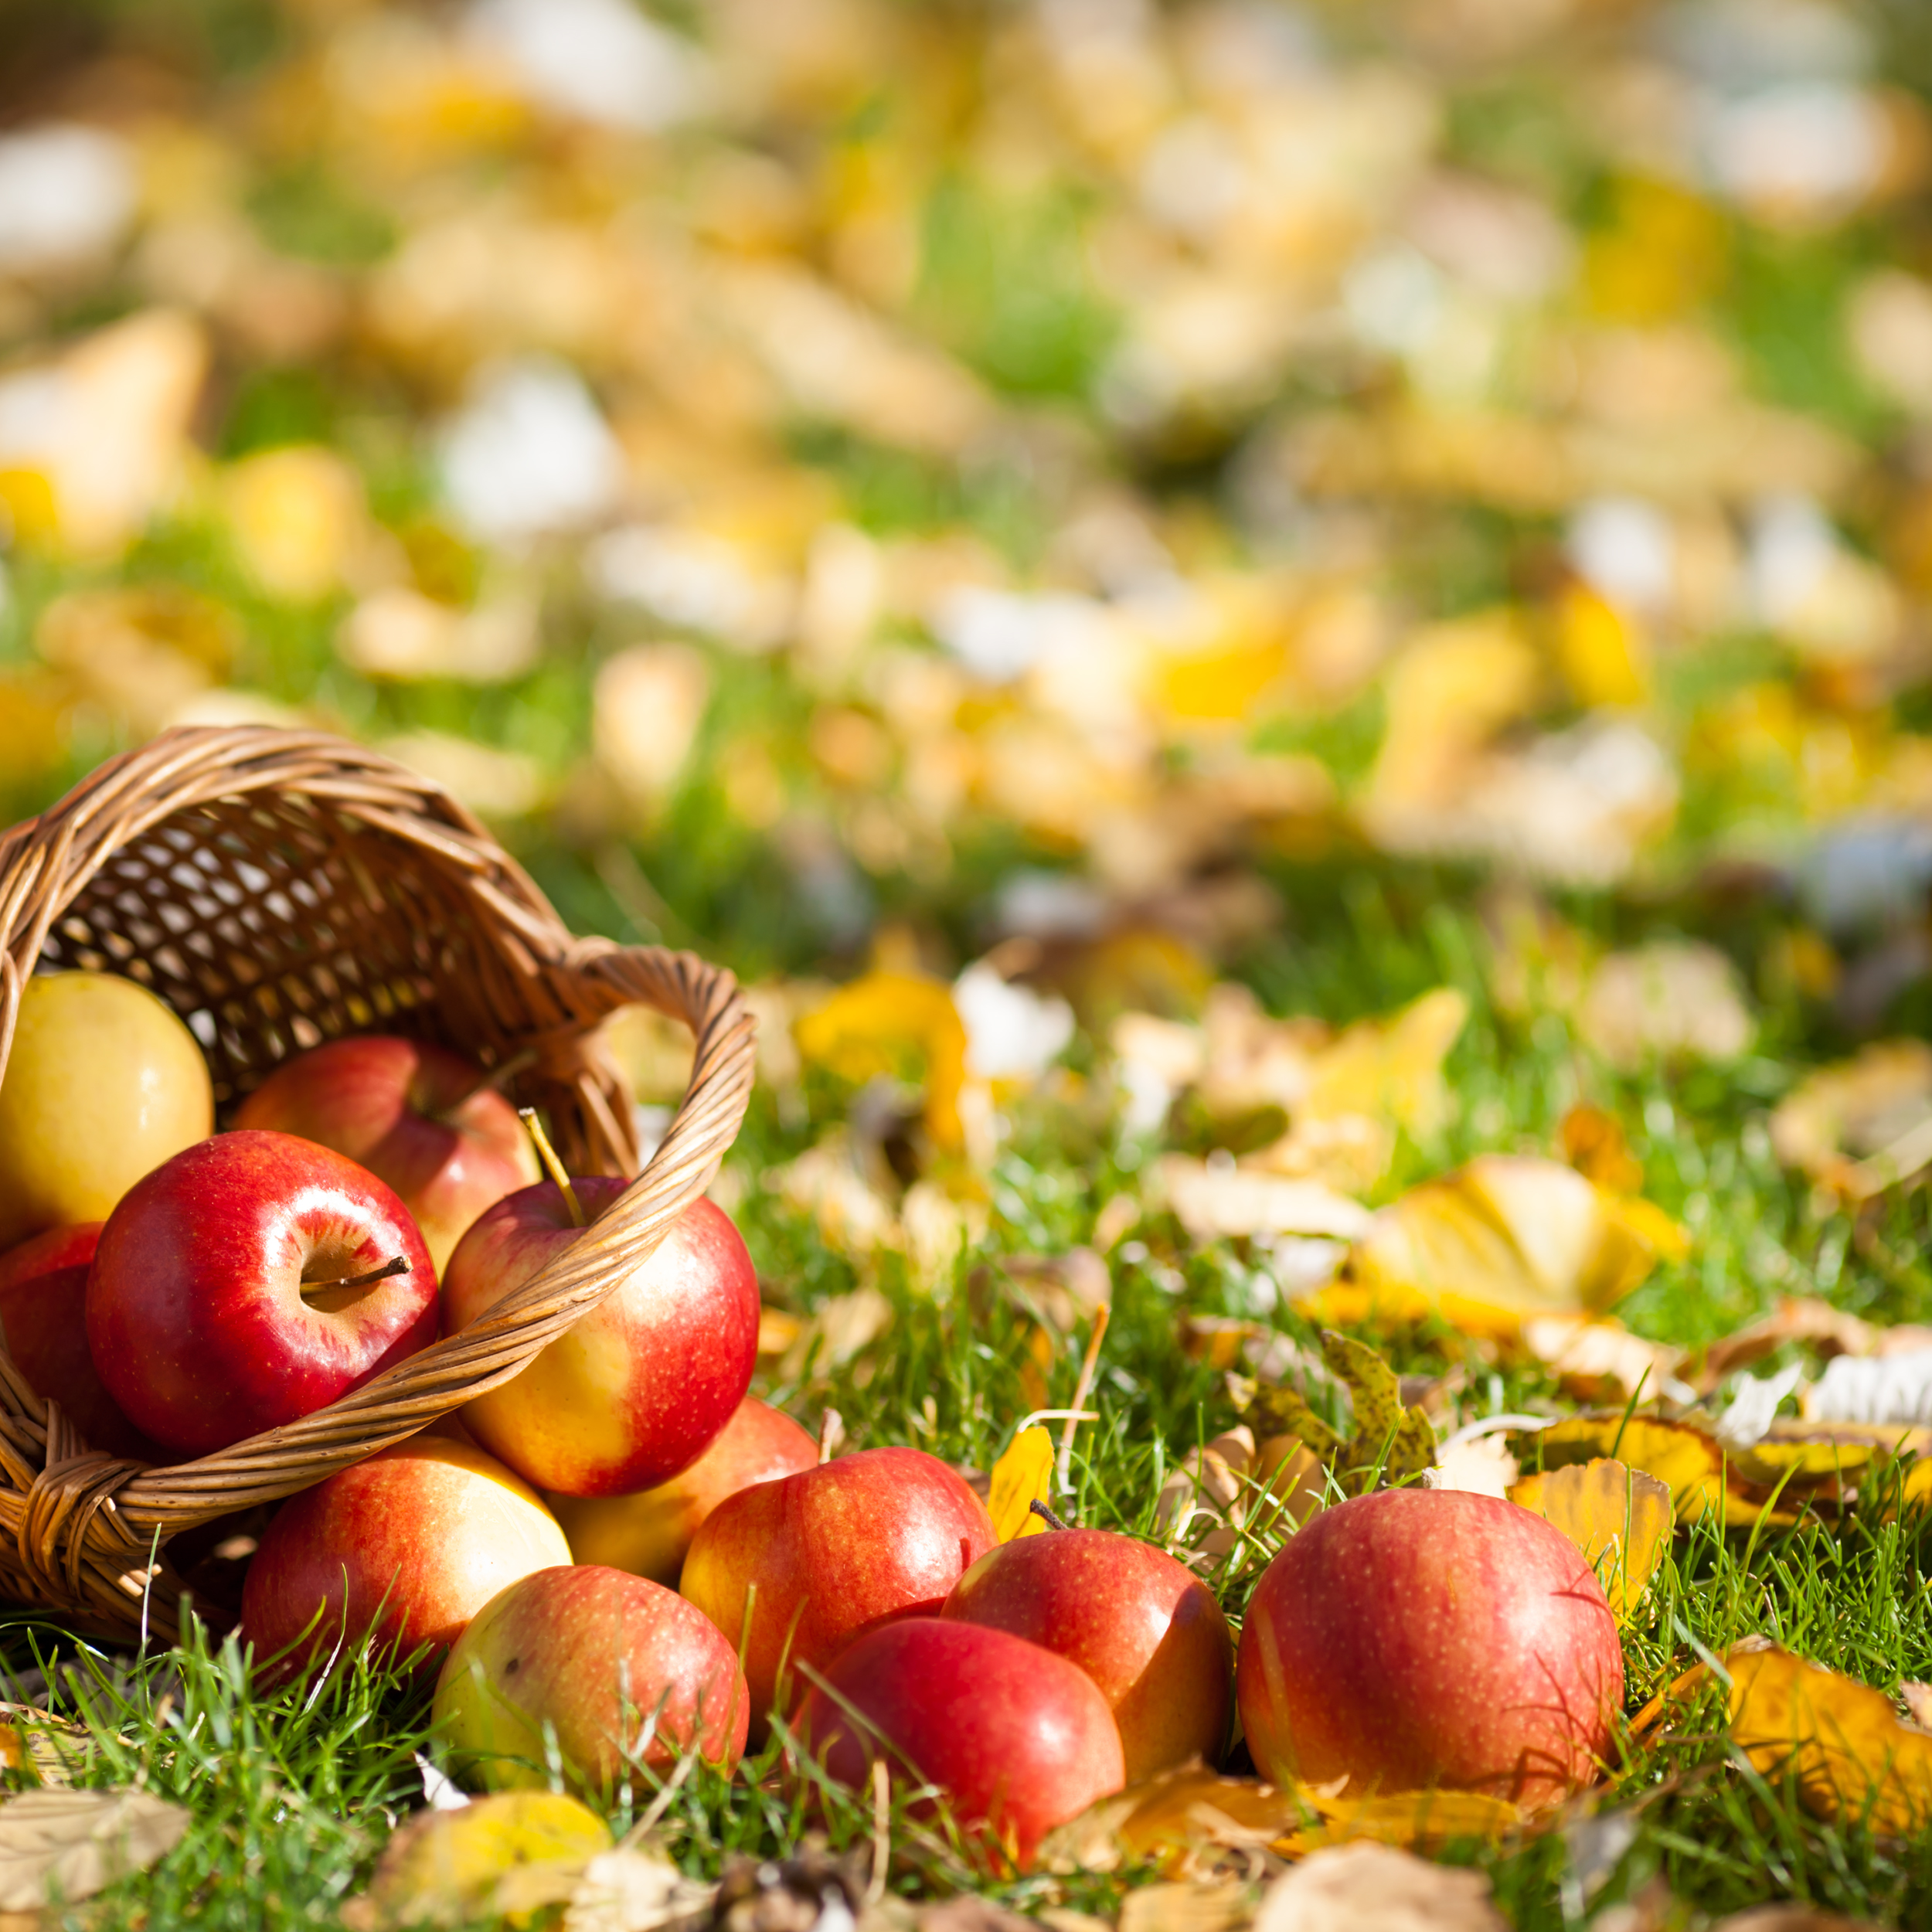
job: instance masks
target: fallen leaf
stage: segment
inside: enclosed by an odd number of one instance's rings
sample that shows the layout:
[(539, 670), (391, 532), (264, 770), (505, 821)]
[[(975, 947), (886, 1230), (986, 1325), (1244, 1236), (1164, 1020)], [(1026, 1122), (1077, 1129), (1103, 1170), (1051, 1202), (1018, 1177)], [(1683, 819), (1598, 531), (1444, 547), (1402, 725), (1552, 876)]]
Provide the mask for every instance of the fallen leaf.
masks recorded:
[(1043, 1838), (1037, 1861), (1042, 1869), (1055, 1872), (1110, 1872), (1138, 1860), (1153, 1859), (1169, 1873), (1182, 1867), (1202, 1848), (1233, 1849), (1265, 1847), (1305, 1827), (1308, 1814), (1301, 1794), (1254, 1781), (1222, 1776), (1196, 1764), (1168, 1771), (1102, 1800)]
[(1611, 1412), (1565, 1419), (1539, 1432), (1534, 1442), (1546, 1471), (1612, 1456), (1627, 1467), (1649, 1475), (1666, 1487), (1679, 1522), (1695, 1521), (1723, 1494), (1726, 1461), (1723, 1450), (1713, 1437), (1687, 1423)]
[(1233, 1932), (1247, 1925), (1254, 1915), (1252, 1889), (1242, 1879), (1192, 1883), (1158, 1883), (1128, 1891), (1121, 1901), (1117, 1932)]
[(1899, 1695), (1906, 1705), (1910, 1720), (1920, 1730), (1932, 1733), (1932, 1684), (1905, 1680), (1899, 1686)]
[(1904, 1836), (1921, 1831), (1932, 1818), (1932, 1736), (1901, 1722), (1885, 1694), (1773, 1646), (1732, 1652), (1725, 1661), (1732, 1682), (1729, 1698), (1731, 1741), (1767, 1777), (1793, 1777), (1801, 1802), (1818, 1816), (1857, 1819), (1886, 1835)]
[(1712, 1344), (1705, 1350), (1701, 1382), (1713, 1388), (1726, 1376), (1789, 1342), (1806, 1343), (1828, 1355), (1868, 1355), (1876, 1352), (1879, 1331), (1856, 1317), (1818, 1298), (1786, 1296), (1771, 1314)]
[(1843, 1355), (1828, 1363), (1819, 1379), (1804, 1392), (1801, 1400), (1805, 1419), (1821, 1423), (1857, 1423), (1876, 1425), (1932, 1426), (1932, 1347), (1893, 1356), (1866, 1359)]
[(1932, 1147), (1909, 1170), (1902, 1165), (1932, 1134), (1932, 1045), (1916, 1039), (1870, 1043), (1851, 1060), (1824, 1067), (1801, 1080), (1774, 1110), (1769, 1125), (1773, 1148), (1783, 1163), (1801, 1169), (1816, 1182), (1859, 1199), (1878, 1190), (1883, 1169), (1897, 1179), (1923, 1166)]
[(1223, 1238), (1289, 1234), (1331, 1236), (1349, 1240), (1366, 1234), (1373, 1224), (1369, 1209), (1318, 1180), (1287, 1179), (1227, 1164), (1219, 1164), (1170, 1154), (1160, 1161), (1157, 1175), (1167, 1202), (1197, 1244)]
[(1458, 1840), (1497, 1840), (1523, 1823), (1522, 1811), (1506, 1800), (1485, 1794), (1447, 1791), (1379, 1793), (1359, 1798), (1329, 1796), (1320, 1791), (1304, 1790), (1304, 1800), (1317, 1815), (1320, 1824), (1284, 1842), (1276, 1848), (1291, 1857), (1314, 1852), (1321, 1847), (1364, 1839), (1404, 1849), (1429, 1849)]
[(1425, 1475), (1430, 1488), (1489, 1495), (1507, 1500), (1519, 1474), (1518, 1460), (1509, 1452), (1501, 1435), (1491, 1435), (1449, 1442), (1439, 1451), (1437, 1461)]
[(1509, 1499), (1545, 1518), (1573, 1542), (1596, 1570), (1619, 1623), (1628, 1624), (1665, 1552), (1674, 1524), (1671, 1492), (1658, 1478), (1614, 1459), (1600, 1458), (1534, 1475), (1511, 1488)]
[(948, 988), (944, 982), (907, 972), (879, 970), (849, 983), (794, 1023), (794, 1037), (804, 1059), (855, 1085), (883, 1076), (920, 1087), (924, 1093), (924, 1123), (936, 1146), (956, 1152), (964, 1143), (960, 1104), (965, 1080), (968, 1036)]
[(1639, 1337), (1611, 1317), (1590, 1321), (1572, 1315), (1531, 1317), (1522, 1324), (1521, 1340), (1529, 1352), (1549, 1368), (1566, 1393), (1580, 1401), (1621, 1403), (1638, 1396), (1654, 1397), (1673, 1379), (1684, 1361), (1684, 1351)]
[(1269, 1887), (1256, 1919), (1256, 1932), (1506, 1932), (1506, 1924), (1492, 1901), (1491, 1882), (1481, 1872), (1438, 1866), (1386, 1844), (1370, 1841), (1317, 1850)]
[(100, 1743), (86, 1726), (56, 1716), (49, 1712), (30, 1704), (0, 1702), (0, 1767), (24, 1770), (34, 1781), (47, 1788), (65, 1788), (72, 1786), (75, 1772), (97, 1754)]
[(1345, 1439), (1321, 1418), (1298, 1392), (1285, 1386), (1257, 1387), (1244, 1418), (1260, 1438), (1296, 1438), (1312, 1456), (1330, 1466), (1346, 1494), (1360, 1493), (1369, 1486), (1397, 1482), (1420, 1475), (1435, 1462), (1436, 1440), (1434, 1425), (1421, 1407), (1402, 1405), (1399, 1377), (1367, 1345), (1325, 1328), (1320, 1338), (1329, 1372), (1350, 1389), (1353, 1428)]
[[(717, 1887), (687, 1878), (661, 1853), (621, 1846), (591, 1855), (569, 1897), (562, 1923), (563, 1932), (658, 1932), (658, 1928), (697, 1920), (710, 1915)], [(506, 1901), (505, 1887), (498, 1886), (497, 1910), (505, 1912), (517, 1909)]]
[(1876, 1922), (1848, 1917), (1836, 1913), (1794, 1903), (1777, 1903), (1756, 1907), (1713, 1923), (1709, 1932), (1883, 1932)]
[[(574, 1798), (546, 1791), (522, 1791), (483, 1797), (459, 1809), (420, 1812), (399, 1830), (383, 1849), (366, 1892), (343, 1907), (342, 1917), (352, 1932), (387, 1932), (426, 1924), (457, 1926), (510, 1909), (529, 1910), (570, 1900), (590, 1860), (611, 1849), (610, 1833), (601, 1820)], [(513, 1907), (497, 1903), (505, 1882), (519, 1903)]]
[(1512, 1337), (1529, 1315), (1601, 1310), (1637, 1286), (1662, 1256), (1682, 1252), (1682, 1231), (1647, 1203), (1610, 1196), (1566, 1165), (1528, 1155), (1481, 1155), (1454, 1175), (1422, 1184), (1379, 1212), (1351, 1260), (1356, 1280), (1375, 1297), (1420, 1302), (1469, 1332)]
[(1644, 1178), (1641, 1165), (1631, 1153), (1621, 1122), (1606, 1110), (1580, 1102), (1568, 1109), (1560, 1126), (1559, 1144), (1563, 1158), (1597, 1185), (1613, 1193), (1635, 1195), (1641, 1190)]
[(1754, 1022), (1745, 1005), (1735, 966), (1723, 952), (1702, 943), (1663, 939), (1603, 958), (1592, 975), (1577, 1018), (1583, 1038), (1616, 1067), (1631, 1071), (1655, 1059), (1732, 1060), (1747, 1051), (1755, 1034)]
[(1050, 1526), (1030, 1507), (1034, 1501), (1050, 1504), (1055, 1454), (1052, 1436), (1044, 1426), (1036, 1424), (1020, 1432), (993, 1465), (987, 1508), (998, 1538), (1002, 1543), (1044, 1532)]
[(180, 1842), (191, 1822), (189, 1811), (141, 1791), (124, 1789), (29, 1791), (0, 1803), (0, 1910), (29, 1912), (53, 1901), (74, 1902), (90, 1897), (111, 1883), (151, 1866)]

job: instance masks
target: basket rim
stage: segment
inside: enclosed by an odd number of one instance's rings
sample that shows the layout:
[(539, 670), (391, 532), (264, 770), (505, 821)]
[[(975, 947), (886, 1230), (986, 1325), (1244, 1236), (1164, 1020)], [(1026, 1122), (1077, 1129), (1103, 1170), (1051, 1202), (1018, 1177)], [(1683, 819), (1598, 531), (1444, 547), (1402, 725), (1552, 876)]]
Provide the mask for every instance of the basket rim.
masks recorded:
[[(433, 780), (378, 752), (322, 731), (206, 726), (179, 727), (103, 763), (48, 810), (0, 834), (0, 1078), (3, 1078), (20, 998), (55, 922), (116, 851), (179, 814), (266, 792), (318, 801), (377, 838), (400, 840), (460, 875), (484, 937), (522, 959), (546, 994), (566, 995), (579, 1010), (547, 1043), (567, 1053), (622, 1005), (645, 1003), (687, 1025), (695, 1037), (691, 1080), (662, 1141), (621, 1194), (526, 1282), (456, 1334), (443, 1336), (325, 1408), (209, 1454), (166, 1467), (119, 1461), (85, 1447), (56, 1404), (35, 1396), (0, 1343), (0, 1539), (18, 1508), (20, 1558), (29, 1576), (69, 1606), (145, 1613), (153, 1585), (178, 1583), (152, 1556), (172, 1534), (242, 1506), (279, 1499), (410, 1436), (505, 1379), (643, 1264), (679, 1215), (707, 1189), (741, 1123), (755, 1076), (755, 1017), (730, 972), (686, 953), (572, 936), (540, 889), (477, 818)], [(14, 1462), (43, 1464), (22, 1495)]]

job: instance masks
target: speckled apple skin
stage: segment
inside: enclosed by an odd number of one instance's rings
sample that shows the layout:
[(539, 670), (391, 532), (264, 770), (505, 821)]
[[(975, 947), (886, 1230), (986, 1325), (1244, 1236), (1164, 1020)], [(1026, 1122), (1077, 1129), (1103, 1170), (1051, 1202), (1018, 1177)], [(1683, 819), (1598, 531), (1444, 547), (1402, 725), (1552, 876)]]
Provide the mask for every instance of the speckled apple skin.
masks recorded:
[(1623, 1661), (1615, 1622), (1597, 1577), (1574, 1545), (1539, 1516), (1505, 1500), (1470, 1493), (1404, 1488), (1353, 1499), (1321, 1513), (1294, 1536), (1263, 1575), (1245, 1613), (1237, 1668), (1237, 1699), (1248, 1746), (1264, 1777), (1322, 1783), (1346, 1776), (1351, 1792), (1440, 1787), (1485, 1792), (1532, 1805), (1556, 1799), (1590, 1780), (1611, 1750), (1612, 1721), (1624, 1696)]
[(713, 1625), (677, 1594), (644, 1579), (600, 1565), (541, 1570), (509, 1587), (479, 1611), (451, 1651), (437, 1681), (432, 1717), (466, 1777), (493, 1790), (547, 1787), (543, 1725), (550, 1723), (571, 1781), (590, 1794), (609, 1794), (626, 1774), (620, 1743), (637, 1747), (655, 1712), (658, 1728), (639, 1756), (660, 1777), (693, 1747), (729, 1774), (746, 1745), (749, 1697), (733, 1650)]
[(1225, 1617), (1211, 1592), (1179, 1562), (1148, 1544), (1114, 1532), (1078, 1528), (1049, 1532), (998, 1545), (978, 1560), (954, 1587), (941, 1615), (1008, 1631), (1056, 1653), (1083, 1670), (1105, 1697), (1120, 1733), (1129, 1783), (1196, 1758), (1216, 1764), (1226, 1744), (1232, 1703), (1233, 1642)]
[(432, 1044), (385, 1036), (366, 1036), (328, 1042), (285, 1062), (243, 1100), (234, 1118), (236, 1127), (287, 1131), (330, 1148), (369, 1169), (392, 1188), (412, 1213), (440, 1272), (474, 1218), (504, 1196), (541, 1179), (529, 1137), (511, 1103), (493, 1090), (477, 1090), (481, 1071), (460, 1055)]
[(498, 1461), (474, 1447), (444, 1437), (417, 1437), (341, 1471), (285, 1502), (270, 1524), (247, 1572), (241, 1604), (241, 1634), (253, 1645), (258, 1665), (286, 1652), (298, 1665), (372, 1633), (377, 1646), (400, 1658), (427, 1644), (434, 1651), (419, 1668), (434, 1672), (478, 1610), (522, 1577), (570, 1561), (564, 1533), (534, 1492)]
[[(798, 1675), (801, 1664), (821, 1670), (861, 1634), (888, 1619), (936, 1614), (962, 1573), (997, 1540), (983, 1503), (959, 1475), (937, 1458), (909, 1447), (889, 1447), (857, 1452), (785, 1478), (740, 1491), (720, 1504), (696, 1533), (685, 1563), (679, 1588), (736, 1646), (742, 1640), (757, 1739), (774, 1709), (791, 1709), (808, 1687)], [(781, 1665), (788, 1677), (781, 1705)]]
[[(437, 1277), (428, 1250), (407, 1211), (387, 1185), (341, 1155), (293, 1136), (262, 1131), (219, 1134), (189, 1147), (137, 1183), (107, 1220), (87, 1281), (85, 1316), (89, 1348), (104, 1384), (135, 1425), (179, 1455), (206, 1454), (326, 1406), (435, 1338), (438, 1319)], [(375, 1270), (400, 1253), (410, 1271), (369, 1286), (335, 1312), (304, 1301), (302, 1270), (313, 1259), (345, 1274)]]
[[(464, 1406), (461, 1420), (477, 1440), (539, 1489), (575, 1496), (623, 1495), (663, 1483), (689, 1466), (721, 1432), (747, 1391), (756, 1359), (760, 1310), (756, 1273), (736, 1228), (716, 1205), (700, 1198), (674, 1223), (656, 1251), (615, 1291), (538, 1355), (510, 1382)], [(560, 1189), (548, 1182), (509, 1195), (479, 1217), (453, 1255), (444, 1281), (444, 1331), (452, 1335), (478, 1319), (566, 1247), (577, 1234)], [(573, 1181), (583, 1212), (592, 1219), (626, 1189), (623, 1180), (594, 1177)]]
[(1124, 1785), (1126, 1775), (1120, 1738), (1104, 1699), (1087, 1674), (1065, 1659), (1005, 1631), (955, 1620), (913, 1618), (876, 1630), (849, 1647), (824, 1672), (827, 1689), (814, 1689), (799, 1711), (799, 1741), (838, 1783), (864, 1789), (876, 1747), (841, 1706), (849, 1705), (874, 1732), (919, 1780), (944, 1789), (961, 1825), (984, 1832), (1022, 1870), (1031, 1864), (1043, 1835)]
[(85, 1284), (104, 1223), (97, 1222), (49, 1230), (0, 1255), (0, 1324), (8, 1352), (36, 1394), (56, 1402), (88, 1446), (113, 1456), (151, 1463), (166, 1461), (167, 1452), (135, 1427), (103, 1386), (88, 1349), (85, 1326)]
[(702, 1523), (726, 1498), (756, 1483), (775, 1480), (816, 1466), (818, 1447), (811, 1436), (790, 1417), (748, 1395), (738, 1406), (724, 1429), (691, 1466), (668, 1482), (634, 1495), (594, 1499), (553, 1495), (547, 1499), (568, 1538), (575, 1560), (624, 1570), (675, 1588), (690, 1543)]

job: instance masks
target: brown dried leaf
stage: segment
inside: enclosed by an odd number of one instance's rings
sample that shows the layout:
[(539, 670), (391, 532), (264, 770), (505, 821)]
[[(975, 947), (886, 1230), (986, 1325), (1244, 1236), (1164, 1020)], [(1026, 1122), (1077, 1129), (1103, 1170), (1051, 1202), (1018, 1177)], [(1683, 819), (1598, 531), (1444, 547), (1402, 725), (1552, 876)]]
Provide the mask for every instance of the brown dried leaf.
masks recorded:
[(1301, 1794), (1254, 1781), (1220, 1776), (1196, 1764), (1168, 1771), (1099, 1801), (1080, 1817), (1057, 1828), (1043, 1840), (1038, 1861), (1043, 1869), (1055, 1872), (1108, 1872), (1139, 1859), (1154, 1859), (1168, 1871), (1181, 1869), (1200, 1849), (1265, 1847), (1304, 1828), (1308, 1816)]
[(1386, 1844), (1367, 1842), (1317, 1850), (1269, 1889), (1256, 1920), (1256, 1932), (1333, 1932), (1344, 1926), (1351, 1932), (1506, 1932), (1506, 1925), (1492, 1901), (1490, 1881), (1478, 1872), (1441, 1867)]
[(1580, 1400), (1624, 1402), (1635, 1396), (1655, 1396), (1683, 1363), (1684, 1351), (1638, 1337), (1611, 1317), (1590, 1321), (1566, 1315), (1534, 1317), (1522, 1323), (1522, 1339), (1526, 1348), (1556, 1374), (1565, 1393)]
[(1923, 1165), (1927, 1155), (1920, 1155), (1912, 1168), (1903, 1165), (1932, 1131), (1932, 1046), (1918, 1039), (1875, 1042), (1851, 1059), (1821, 1069), (1801, 1080), (1773, 1111), (1770, 1128), (1774, 1148), (1785, 1165), (1799, 1168), (1819, 1183), (1862, 1198), (1886, 1184), (1880, 1171), (1900, 1179)]
[(1127, 1893), (1121, 1903), (1117, 1932), (1233, 1932), (1252, 1921), (1256, 1907), (1253, 1889), (1243, 1881), (1236, 1879), (1194, 1883), (1165, 1883), (1138, 1887)]
[(126, 1789), (27, 1791), (0, 1804), (0, 1910), (29, 1912), (56, 1899), (72, 1902), (90, 1897), (111, 1883), (150, 1866), (175, 1847), (188, 1831), (191, 1815), (184, 1808), (141, 1791)]

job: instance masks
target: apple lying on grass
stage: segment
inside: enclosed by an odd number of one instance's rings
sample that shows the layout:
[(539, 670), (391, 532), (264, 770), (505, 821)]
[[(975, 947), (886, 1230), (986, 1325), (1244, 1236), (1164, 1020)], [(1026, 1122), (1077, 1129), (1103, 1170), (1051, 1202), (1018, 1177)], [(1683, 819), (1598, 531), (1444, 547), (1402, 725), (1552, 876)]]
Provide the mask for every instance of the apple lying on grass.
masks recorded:
[(797, 1728), (800, 1746), (838, 1784), (865, 1789), (872, 1758), (883, 1746), (892, 1770), (944, 1790), (961, 1825), (985, 1833), (1021, 1869), (1030, 1865), (1043, 1835), (1123, 1786), (1126, 1777), (1120, 1738), (1101, 1692), (1079, 1667), (1005, 1631), (956, 1620), (916, 1617), (894, 1622), (859, 1638), (829, 1664), (800, 1709)]
[(240, 1631), (261, 1665), (284, 1655), (296, 1664), (323, 1658), (372, 1632), (378, 1648), (401, 1658), (428, 1644), (434, 1670), (481, 1607), (520, 1577), (570, 1561), (562, 1530), (533, 1492), (511, 1471), (484, 1452), (444, 1437), (423, 1435), (391, 1447), (295, 1495), (279, 1509), (247, 1570), (241, 1602)]
[(1077, 1665), (1094, 1681), (1107, 1702), (1118, 1730), (1129, 1783), (1196, 1758), (1216, 1763), (1226, 1743), (1232, 1702), (1233, 1643), (1225, 1617), (1212, 1593), (1178, 1560), (1136, 1538), (1104, 1530), (1071, 1528), (1006, 1542), (983, 1555), (961, 1578), (944, 1603), (942, 1617), (1001, 1630), (1038, 1645)]
[(200, 1048), (188, 1028), (159, 998), (133, 981), (112, 975), (79, 971), (34, 975), (23, 987), (12, 1043), (0, 1084), (0, 1250), (45, 1230), (104, 1220), (130, 1187), (158, 1165), (213, 1131), (212, 1081)]
[[(701, 1198), (685, 1211), (651, 1257), (611, 1294), (540, 1352), (512, 1380), (464, 1405), (461, 1417), (475, 1440), (539, 1489), (575, 1496), (617, 1496), (661, 1485), (693, 1463), (723, 1428), (747, 1391), (756, 1357), (759, 1310), (756, 1273), (735, 1226), (716, 1206)], [(546, 1182), (512, 1193), (482, 1213), (457, 1246), (444, 1280), (444, 1332), (453, 1335), (476, 1321), (568, 1247), (580, 1233), (565, 1194)], [(588, 1220), (624, 1192), (623, 1180), (577, 1179), (573, 1190)]]
[(371, 1036), (332, 1040), (294, 1057), (275, 1070), (242, 1104), (235, 1117), (236, 1127), (283, 1131), (314, 1141), (358, 1162), (392, 1188), (413, 1216), (439, 1272), (475, 1217), (501, 1198), (542, 1178), (531, 1142), (515, 1109), (471, 1062), (439, 1046), (391, 1036)]
[(85, 1325), (84, 1289), (103, 1224), (96, 1223), (49, 1230), (0, 1255), (0, 1325), (8, 1353), (36, 1395), (57, 1403), (89, 1447), (113, 1456), (147, 1462), (165, 1461), (167, 1452), (134, 1427), (101, 1383), (89, 1351)]
[(594, 1498), (553, 1495), (546, 1498), (568, 1539), (575, 1561), (615, 1566), (675, 1588), (690, 1543), (703, 1522), (726, 1498), (745, 1488), (813, 1468), (818, 1461), (817, 1446), (810, 1434), (788, 1416), (747, 1395), (721, 1432), (693, 1464), (667, 1482), (634, 1495)]
[(626, 1779), (641, 1788), (641, 1768), (662, 1777), (692, 1747), (728, 1774), (743, 1753), (750, 1699), (733, 1648), (717, 1628), (679, 1596), (650, 1581), (604, 1566), (577, 1566), (542, 1570), (509, 1587), (478, 1611), (449, 1653), (437, 1683), (432, 1718), (464, 1778), (495, 1790), (548, 1787), (546, 1726), (570, 1781), (585, 1792), (607, 1797)]
[(1479, 1791), (1533, 1806), (1560, 1798), (1589, 1781), (1608, 1755), (1624, 1680), (1617, 1625), (1597, 1576), (1575, 1545), (1541, 1517), (1506, 1500), (1466, 1492), (1400, 1488), (1349, 1500), (1321, 1513), (1292, 1536), (1257, 1583), (1244, 1616), (1237, 1668), (1237, 1699), (1247, 1743), (1262, 1775), (1278, 1783), (1346, 1779), (1351, 1794), (1435, 1787)]
[(107, 1219), (85, 1290), (87, 1340), (103, 1384), (137, 1427), (182, 1455), (206, 1454), (322, 1407), (434, 1339), (438, 1320), (436, 1274), (418, 1230), (393, 1192), (362, 1168), (319, 1145), (279, 1133), (240, 1131), (218, 1135), (186, 1148), (138, 1183)]
[(870, 1626), (894, 1618), (937, 1612), (964, 1571), (996, 1541), (982, 1502), (956, 1471), (934, 1457), (908, 1447), (888, 1447), (856, 1452), (789, 1477), (740, 1490), (720, 1503), (696, 1534), (684, 1565), (680, 1590), (742, 1652), (751, 1696), (754, 1738), (761, 1737), (770, 1713), (789, 1709), (806, 1686), (796, 1680), (801, 1665), (821, 1669)]

